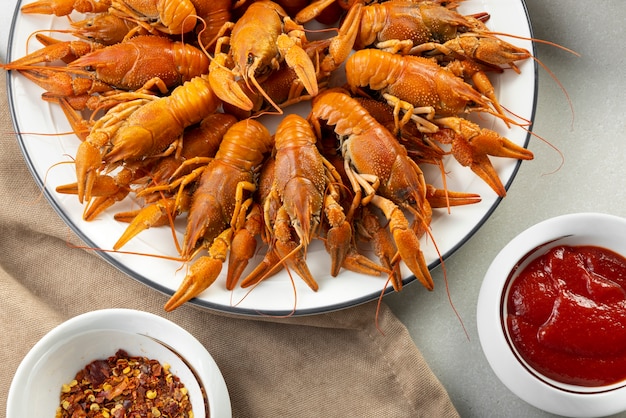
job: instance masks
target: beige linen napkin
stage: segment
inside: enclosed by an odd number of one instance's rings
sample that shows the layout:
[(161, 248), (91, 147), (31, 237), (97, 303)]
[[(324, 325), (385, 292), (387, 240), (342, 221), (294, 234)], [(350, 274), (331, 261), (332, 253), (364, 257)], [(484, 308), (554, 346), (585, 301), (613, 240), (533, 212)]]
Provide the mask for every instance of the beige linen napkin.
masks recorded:
[[(17, 144), (9, 114), (6, 88), (0, 88), (0, 258), (0, 336), (0, 351), (3, 360), (0, 375), (0, 417), (5, 414), (9, 384), (18, 365), (29, 350), (42, 336), (64, 320), (91, 310), (114, 307), (138, 309), (162, 315), (188, 330), (205, 346), (215, 359), (223, 374), (229, 390), (234, 417), (418, 417), (452, 417), (458, 415), (445, 390), (431, 371), (404, 327), (383, 303), (380, 314), (380, 326), (384, 331), (384, 336), (375, 328), (376, 305), (372, 303), (336, 312), (315, 316), (257, 320), (253, 318), (224, 315), (186, 305), (167, 315), (162, 308), (168, 297), (122, 274), (94, 253), (68, 247), (66, 243), (77, 239), (41, 194), (28, 169)], [(5, 80), (7, 74), (0, 70), (0, 79)]]

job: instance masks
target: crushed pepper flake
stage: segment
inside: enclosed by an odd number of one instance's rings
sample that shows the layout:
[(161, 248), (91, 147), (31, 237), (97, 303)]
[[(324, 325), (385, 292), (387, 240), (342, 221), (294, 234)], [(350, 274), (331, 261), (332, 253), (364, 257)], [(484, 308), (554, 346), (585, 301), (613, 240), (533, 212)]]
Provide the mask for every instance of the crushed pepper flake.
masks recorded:
[(171, 373), (168, 365), (162, 364), (155, 360), (139, 356), (129, 356), (127, 352), (121, 349), (106, 360), (94, 360), (79, 371), (71, 382), (63, 385), (60, 391), (60, 403), (56, 413), (56, 418), (71, 418), (75, 417), (96, 418), (147, 417), (193, 418), (188, 392), (179, 378)]

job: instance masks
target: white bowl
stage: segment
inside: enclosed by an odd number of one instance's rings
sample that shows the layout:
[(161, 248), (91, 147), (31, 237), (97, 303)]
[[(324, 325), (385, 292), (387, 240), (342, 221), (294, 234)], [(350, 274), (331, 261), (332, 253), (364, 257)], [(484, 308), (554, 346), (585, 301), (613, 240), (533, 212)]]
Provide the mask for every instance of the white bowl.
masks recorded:
[[(122, 349), (132, 356), (141, 356), (171, 365), (171, 371), (187, 387), (195, 418), (231, 417), (231, 406), (227, 388), (218, 366), (202, 344), (183, 328), (164, 318), (150, 313), (127, 309), (105, 309), (79, 315), (61, 324), (43, 337), (29, 352), (18, 367), (10, 387), (7, 402), (7, 418), (40, 417), (54, 418), (56, 409), (60, 402), (61, 386), (72, 381), (78, 371), (94, 360), (114, 356), (118, 349)], [(206, 400), (202, 393), (203, 389), (206, 394)]]
[(482, 349), (490, 365), (500, 380), (515, 394), (528, 403), (547, 412), (570, 417), (595, 417), (615, 414), (626, 410), (626, 382), (600, 387), (584, 387), (564, 384), (548, 379), (535, 371), (516, 355), (512, 343), (508, 343), (503, 316), (508, 284), (513, 280), (508, 277), (519, 262), (518, 271), (522, 270), (526, 264), (558, 245), (588, 245), (604, 247), (626, 257), (626, 219), (611, 215), (596, 213), (580, 213), (560, 216), (542, 222), (524, 231), (507, 244), (494, 259), (487, 272), (481, 287), (477, 305), (477, 326)]

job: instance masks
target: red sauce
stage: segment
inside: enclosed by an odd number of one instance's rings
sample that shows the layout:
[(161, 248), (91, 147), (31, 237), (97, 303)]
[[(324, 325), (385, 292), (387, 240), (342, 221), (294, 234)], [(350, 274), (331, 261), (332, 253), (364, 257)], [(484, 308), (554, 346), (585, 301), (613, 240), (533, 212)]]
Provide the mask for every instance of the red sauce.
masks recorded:
[(559, 246), (531, 262), (512, 283), (507, 302), (508, 315), (506, 321), (511, 339), (519, 353), (530, 366), (543, 375), (560, 382), (591, 387), (616, 383), (626, 379), (626, 258), (606, 249), (593, 246)]

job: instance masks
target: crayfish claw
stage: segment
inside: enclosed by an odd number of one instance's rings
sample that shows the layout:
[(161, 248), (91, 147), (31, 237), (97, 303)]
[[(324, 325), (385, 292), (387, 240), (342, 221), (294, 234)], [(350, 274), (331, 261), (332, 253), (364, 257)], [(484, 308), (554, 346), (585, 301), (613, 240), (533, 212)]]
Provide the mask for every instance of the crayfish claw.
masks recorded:
[(247, 214), (242, 228), (237, 229), (234, 233), (230, 247), (229, 263), (226, 281), (226, 289), (232, 290), (243, 273), (248, 264), (249, 260), (255, 255), (257, 244), (256, 237), (262, 235), (264, 224), (262, 207), (258, 204), (253, 204)]
[(331, 258), (331, 276), (335, 277), (338, 275), (341, 268), (343, 266), (349, 251), (352, 238), (352, 228), (348, 222), (345, 222), (338, 226), (334, 226), (327, 232), (327, 236), (325, 242), (325, 247)]
[(261, 220), (259, 225), (255, 225), (255, 229), (251, 231), (246, 228), (243, 228), (235, 233), (231, 245), (226, 282), (226, 287), (229, 291), (233, 289), (247, 266), (249, 261), (254, 255), (256, 251), (257, 243), (255, 236), (261, 233), (262, 222)]
[[(106, 175), (98, 175), (95, 180), (92, 189), (92, 196), (108, 196), (118, 192), (120, 188), (113, 177)], [(78, 194), (78, 183), (75, 182), (57, 186), (55, 190), (57, 193), (66, 194), (71, 194), (75, 195)]]
[(355, 3), (350, 9), (346, 15), (337, 36), (332, 38), (328, 47), (328, 54), (323, 59), (320, 65), (323, 76), (327, 76), (333, 71), (337, 69), (348, 57), (352, 51), (359, 31), (361, 17), (362, 15), (363, 5), (359, 3)]
[(306, 262), (306, 245), (301, 241), (296, 243), (297, 232), (292, 228), (290, 218), (284, 206), (281, 206), (278, 211), (274, 225), (274, 249), (280, 258), (280, 262), (287, 267), (293, 269), (312, 290), (317, 291), (319, 287), (310, 271)]
[[(91, 196), (94, 198), (90, 200), (83, 213), (83, 220), (90, 221), (117, 202), (124, 200), (130, 192), (129, 182), (131, 174), (129, 170), (122, 170), (115, 178), (108, 175), (96, 175), (91, 188)], [(55, 189), (57, 193), (78, 195), (79, 191), (78, 183), (71, 183), (58, 186)]]
[(198, 259), (191, 267), (189, 272), (186, 276), (176, 292), (172, 296), (164, 306), (165, 311), (170, 312), (174, 310), (193, 298), (197, 296), (209, 287), (217, 278), (221, 270), (223, 262), (210, 256), (203, 256)]
[(76, 2), (72, 0), (39, 0), (22, 6), (20, 11), (25, 14), (43, 14), (61, 16), (69, 15), (75, 10), (81, 13), (95, 13), (106, 12), (111, 4), (111, 1), (80, 2)]
[(83, 219), (87, 221), (91, 221), (98, 217), (102, 213), (107, 209), (112, 206), (117, 202), (121, 201), (126, 198), (130, 191), (130, 189), (120, 189), (118, 192), (107, 196), (98, 196), (93, 198), (89, 203), (85, 209), (83, 213)]
[(176, 207), (176, 198), (163, 198), (156, 202), (143, 208), (136, 212), (122, 212), (114, 215), (115, 220), (120, 221), (128, 220), (132, 216), (129, 225), (113, 247), (114, 250), (118, 250), (139, 233), (152, 227), (165, 225), (180, 212)]
[(56, 96), (62, 96), (70, 98), (81, 94), (90, 93), (102, 92), (112, 89), (108, 85), (96, 80), (92, 80), (88, 78), (74, 77), (68, 72), (61, 72), (57, 70), (49, 68), (22, 67), (18, 69), (21, 74), (30, 81), (36, 84), (50, 94)]
[(498, 174), (488, 157), (483, 154), (479, 155), (475, 155), (469, 165), (470, 169), (480, 178), (492, 188), (499, 197), (506, 197), (506, 190), (500, 179)]
[(44, 47), (13, 61), (5, 66), (8, 69), (43, 69), (43, 67), (36, 67), (36, 64), (51, 63), (57, 61), (62, 61), (68, 63), (76, 59), (81, 55), (90, 52), (95, 46), (84, 41), (68, 41), (64, 42), (55, 40), (54, 38), (38, 35), (37, 38), (40, 42), (45, 43)]
[(253, 102), (245, 93), (235, 79), (232, 72), (225, 67), (225, 54), (218, 54), (211, 62), (209, 70), (209, 83), (214, 93), (223, 101), (243, 110), (248, 111), (252, 110), (254, 106)]
[(437, 124), (451, 129), (457, 134), (449, 139), (452, 145), (451, 152), (455, 158), (461, 165), (469, 167), (478, 176), (484, 181), (501, 197), (506, 196), (506, 191), (499, 177), (488, 156), (511, 158), (530, 160), (534, 158), (533, 152), (516, 144), (494, 131), (483, 128), (468, 120), (456, 117), (437, 118)]
[(433, 290), (434, 283), (429, 271), (427, 263), (421, 250), (419, 240), (414, 230), (410, 228), (408, 221), (399, 207), (389, 200), (375, 194), (372, 200), (372, 204), (381, 209), (385, 216), (389, 221), (388, 227), (392, 235), (398, 254), (391, 262), (391, 266), (395, 264), (395, 259), (400, 258), (426, 289)]
[(401, 258), (411, 271), (427, 290), (434, 290), (434, 283), (422, 252), (419, 249), (419, 240), (413, 231), (409, 229), (393, 229), (393, 236)]
[(289, 67), (293, 69), (306, 90), (312, 97), (318, 94), (318, 88), (316, 72), (313, 64), (307, 53), (288, 35), (282, 34), (277, 37), (277, 44), (278, 48), (285, 58), (285, 61)]
[(511, 158), (525, 160), (532, 160), (534, 157), (533, 153), (529, 150), (514, 143), (506, 138), (501, 136), (493, 131), (485, 129), (481, 129), (480, 134), (471, 139), (472, 146), (477, 152), (497, 157)]
[(472, 55), (468, 58), (494, 65), (510, 65), (515, 71), (519, 73), (519, 69), (514, 65), (514, 61), (526, 60), (532, 56), (528, 50), (511, 44), (496, 37), (486, 36), (473, 36), (471, 33), (464, 36), (460, 36), (451, 41), (448, 41), (445, 45), (456, 52), (462, 54), (466, 51), (472, 51)]
[(384, 272), (388, 274), (391, 280), (392, 285), (396, 291), (400, 291), (402, 287), (402, 276), (399, 263), (391, 263), (394, 256), (397, 251), (389, 231), (381, 225), (379, 217), (372, 213), (366, 206), (360, 215), (359, 226), (360, 234), (368, 241), (372, 243), (374, 252), (380, 261), (380, 272)]
[(342, 267), (348, 270), (362, 274), (365, 274), (373, 276), (379, 276), (384, 273), (389, 275), (392, 271), (386, 268), (357, 252), (354, 248), (350, 248), (343, 262)]
[(426, 185), (426, 198), (431, 207), (436, 208), (443, 208), (453, 206), (458, 206), (479, 203), (481, 200), (480, 194), (451, 191), (443, 189), (438, 189), (431, 185)]
[(99, 177), (98, 170), (102, 163), (102, 158), (99, 149), (89, 141), (85, 141), (80, 143), (76, 153), (76, 158), (75, 162), (77, 181), (77, 195), (80, 203), (91, 200), (92, 195), (92, 191), (97, 178)]
[(283, 269), (283, 265), (280, 262), (280, 258), (276, 252), (272, 249), (269, 249), (260, 263), (242, 280), (241, 285), (242, 289), (256, 284), (269, 277), (273, 274)]
[(319, 289), (319, 285), (314, 278), (306, 262), (304, 250), (302, 246), (292, 241), (283, 242), (279, 240), (276, 243), (276, 250), (281, 258), (281, 261), (288, 267), (293, 269), (298, 275), (313, 291), (317, 291)]
[(335, 3), (335, 0), (316, 0), (318, 1), (307, 2), (307, 5), (297, 12), (295, 16), (295, 22), (302, 24), (310, 21), (317, 17), (324, 9), (328, 7), (333, 3)]
[(71, 14), (73, 10), (73, 2), (59, 2), (58, 4), (49, 0), (40, 0), (25, 5), (21, 7), (20, 12), (26, 14), (45, 14), (50, 15), (63, 16)]

